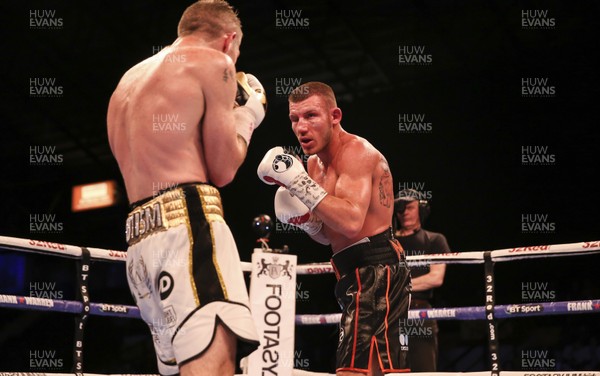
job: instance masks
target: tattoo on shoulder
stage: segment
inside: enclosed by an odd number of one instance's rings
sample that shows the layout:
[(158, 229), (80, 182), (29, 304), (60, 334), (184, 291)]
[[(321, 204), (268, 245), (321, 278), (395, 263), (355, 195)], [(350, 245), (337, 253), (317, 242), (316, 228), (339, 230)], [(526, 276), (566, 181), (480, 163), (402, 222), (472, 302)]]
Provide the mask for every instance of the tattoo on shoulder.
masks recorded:
[(387, 162), (382, 158), (382, 166), (383, 172), (380, 178), (379, 187), (379, 196), (380, 204), (387, 208), (391, 207), (393, 200), (393, 195), (391, 192), (392, 180), (390, 171)]
[(223, 81), (228, 83), (229, 79), (233, 78), (233, 75), (230, 69), (225, 69), (223, 73)]

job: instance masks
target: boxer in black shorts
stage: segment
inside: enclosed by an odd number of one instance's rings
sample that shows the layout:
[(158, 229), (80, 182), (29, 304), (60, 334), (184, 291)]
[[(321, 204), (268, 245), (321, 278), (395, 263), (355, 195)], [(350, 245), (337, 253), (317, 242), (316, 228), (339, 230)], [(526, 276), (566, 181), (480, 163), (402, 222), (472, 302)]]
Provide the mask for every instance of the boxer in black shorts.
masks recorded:
[(342, 316), (336, 366), (337, 370), (345, 370), (363, 372), (367, 371), (373, 354), (383, 372), (406, 372), (408, 349), (407, 336), (402, 333), (402, 313), (408, 311), (410, 287), (410, 273), (403, 253), (396, 240), (392, 238), (390, 230), (378, 235), (369, 237), (369, 241), (357, 244), (335, 254), (331, 261), (336, 273), (338, 280), (335, 290), (335, 294), (342, 309)]
[(316, 242), (330, 245), (333, 252), (332, 263), (339, 273), (336, 293), (344, 310), (337, 359), (337, 375), (380, 375), (384, 373), (409, 371), (406, 362), (406, 337), (402, 336), (400, 324), (407, 321), (410, 292), (410, 276), (399, 244), (391, 236), (393, 208), (393, 180), (387, 160), (373, 145), (363, 138), (345, 131), (341, 125), (342, 111), (337, 105), (332, 88), (322, 82), (308, 82), (293, 90), (289, 97), (289, 117), (293, 131), (304, 153), (309, 156), (305, 170), (301, 160), (290, 154), (282, 147), (275, 147), (268, 151), (259, 165), (257, 173), (265, 183), (281, 185), (275, 196), (275, 213), (279, 221), (300, 227)]

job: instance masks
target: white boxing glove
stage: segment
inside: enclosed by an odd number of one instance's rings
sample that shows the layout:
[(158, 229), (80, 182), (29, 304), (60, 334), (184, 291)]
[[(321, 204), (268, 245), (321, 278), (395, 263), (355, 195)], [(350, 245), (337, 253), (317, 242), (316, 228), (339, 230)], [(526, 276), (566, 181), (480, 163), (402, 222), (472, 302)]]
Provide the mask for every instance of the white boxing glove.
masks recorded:
[(277, 184), (286, 188), (312, 211), (324, 198), (328, 193), (320, 186), (307, 174), (301, 161), (294, 156), (288, 153), (281, 147), (274, 147), (267, 152), (258, 166), (257, 173), (260, 179), (264, 182), (271, 185)]
[(310, 235), (315, 235), (321, 230), (323, 223), (321, 219), (317, 216), (309, 211), (308, 207), (292, 194), (285, 187), (280, 187), (275, 194), (274, 205), (275, 212), (277, 219), (283, 223), (290, 224), (300, 228)]
[(238, 87), (235, 102), (234, 114), (236, 122), (237, 133), (249, 144), (252, 133), (261, 123), (265, 116), (267, 105), (267, 101), (264, 88), (257, 78), (253, 75), (242, 72), (237, 72), (236, 77)]

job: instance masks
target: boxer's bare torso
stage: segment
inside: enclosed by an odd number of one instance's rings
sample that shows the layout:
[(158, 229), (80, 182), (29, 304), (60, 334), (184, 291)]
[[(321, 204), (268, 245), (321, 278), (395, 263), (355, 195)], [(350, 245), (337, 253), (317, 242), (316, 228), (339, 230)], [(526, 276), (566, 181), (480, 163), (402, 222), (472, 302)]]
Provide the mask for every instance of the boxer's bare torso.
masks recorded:
[(234, 64), (230, 57), (219, 51), (199, 44), (193, 39), (180, 38), (174, 44), (131, 68), (122, 78), (110, 100), (107, 117), (109, 142), (124, 179), (129, 201), (133, 202), (156, 195), (160, 190), (172, 188), (184, 182), (211, 182), (219, 186), (229, 183), (238, 167), (236, 158), (231, 158), (233, 144), (238, 142), (234, 126), (233, 105), (236, 89)]
[(307, 163), (307, 171), (310, 177), (329, 194), (312, 210), (323, 222), (323, 229), (311, 238), (323, 244), (330, 244), (334, 254), (368, 236), (376, 235), (390, 228), (393, 211), (393, 179), (386, 159), (376, 148), (365, 139), (349, 133), (342, 128), (340, 122), (342, 117), (341, 110), (319, 95), (313, 95), (301, 101), (290, 102), (289, 106), (292, 128), (304, 152), (311, 156)]
[(332, 151), (335, 158), (326, 164), (316, 156), (309, 159), (308, 170), (310, 176), (329, 193), (338, 198), (347, 199), (357, 206), (365, 206), (366, 212), (362, 228), (355, 234), (348, 236), (325, 225), (323, 230), (331, 245), (332, 249), (335, 253), (366, 237), (378, 234), (390, 228), (390, 223), (393, 212), (393, 181), (388, 164), (382, 154), (363, 138), (342, 131), (337, 134), (339, 142), (334, 142), (335, 147)]

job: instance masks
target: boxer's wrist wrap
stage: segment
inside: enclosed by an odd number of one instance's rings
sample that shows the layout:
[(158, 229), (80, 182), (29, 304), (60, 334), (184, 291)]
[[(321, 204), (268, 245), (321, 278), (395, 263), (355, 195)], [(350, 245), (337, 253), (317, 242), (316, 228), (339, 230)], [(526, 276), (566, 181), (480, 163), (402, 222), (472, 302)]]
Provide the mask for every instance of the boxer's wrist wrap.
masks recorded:
[(315, 235), (320, 232), (321, 229), (323, 224), (322, 220), (320, 218), (313, 214), (312, 213), (308, 221), (297, 226), (300, 228), (308, 234), (311, 235)]
[(236, 129), (237, 133), (245, 140), (246, 144), (249, 145), (252, 134), (255, 128), (256, 121), (254, 113), (252, 110), (244, 106), (241, 106), (234, 108), (234, 113)]
[(327, 192), (312, 179), (308, 175), (306, 172), (302, 172), (292, 179), (287, 189), (310, 209), (312, 213), (314, 209), (327, 194)]

